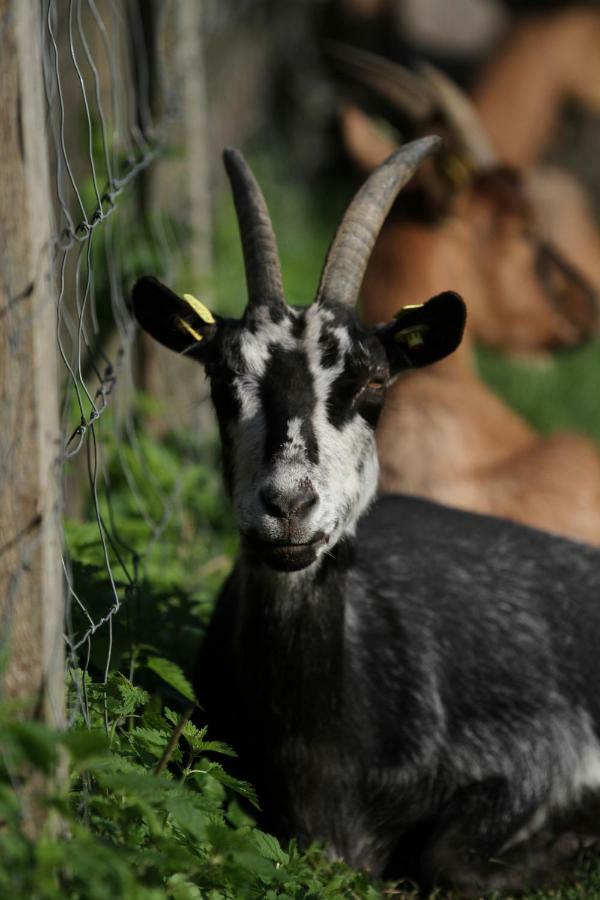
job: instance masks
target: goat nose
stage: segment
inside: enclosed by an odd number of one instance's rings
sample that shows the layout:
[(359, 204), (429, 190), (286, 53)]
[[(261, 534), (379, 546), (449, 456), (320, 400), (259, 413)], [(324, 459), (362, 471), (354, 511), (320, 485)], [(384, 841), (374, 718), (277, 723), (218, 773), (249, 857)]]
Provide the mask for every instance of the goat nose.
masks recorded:
[(304, 517), (316, 503), (318, 499), (316, 492), (310, 482), (304, 482), (293, 488), (286, 491), (279, 490), (270, 484), (260, 489), (259, 495), (262, 503), (268, 514), (278, 518)]

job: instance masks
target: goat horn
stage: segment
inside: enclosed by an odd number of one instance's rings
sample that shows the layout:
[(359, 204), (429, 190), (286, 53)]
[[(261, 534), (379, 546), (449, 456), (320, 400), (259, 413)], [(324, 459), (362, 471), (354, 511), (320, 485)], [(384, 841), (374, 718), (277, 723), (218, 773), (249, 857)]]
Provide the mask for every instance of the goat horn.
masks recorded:
[(477, 170), (486, 170), (498, 165), (498, 155), (474, 105), (466, 93), (462, 90), (438, 68), (430, 64), (422, 63), (419, 68), (436, 97), (438, 108), (446, 120), (458, 142), (471, 159)]
[(279, 305), (285, 302), (281, 270), (276, 240), (266, 202), (259, 185), (241, 153), (236, 149), (226, 149), (223, 153), (224, 164), (231, 185), (243, 250), (248, 296), (248, 308), (265, 305)]
[(409, 181), (420, 163), (441, 146), (441, 139), (436, 136), (428, 136), (402, 146), (377, 167), (360, 188), (346, 211), (328, 252), (316, 296), (316, 303), (341, 302), (351, 306), (356, 302), (371, 252), (384, 221), (399, 191)]
[(430, 86), (424, 78), (401, 65), (365, 50), (336, 41), (329, 41), (328, 46), (328, 56), (341, 73), (370, 88), (406, 115), (412, 120), (419, 122), (432, 117), (435, 111), (435, 98)]

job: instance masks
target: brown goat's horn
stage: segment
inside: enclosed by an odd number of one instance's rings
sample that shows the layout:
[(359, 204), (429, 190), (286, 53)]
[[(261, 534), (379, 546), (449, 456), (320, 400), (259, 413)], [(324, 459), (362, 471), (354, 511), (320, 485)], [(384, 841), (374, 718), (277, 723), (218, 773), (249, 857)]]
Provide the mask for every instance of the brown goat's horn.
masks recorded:
[(341, 72), (373, 90), (416, 123), (422, 124), (424, 120), (433, 118), (437, 110), (446, 121), (457, 143), (470, 159), (476, 170), (484, 170), (498, 165), (498, 159), (489, 136), (474, 105), (466, 93), (440, 70), (432, 65), (423, 62), (416, 73), (399, 64), (378, 55), (346, 45), (332, 42), (329, 46), (329, 56)]
[(474, 105), (466, 93), (460, 88), (442, 71), (430, 64), (423, 63), (419, 68), (422, 75), (434, 93), (440, 113), (444, 116), (456, 139), (471, 160), (477, 170), (487, 170), (499, 164), (497, 153)]
[(403, 66), (385, 58), (357, 47), (330, 40), (327, 45), (327, 54), (339, 72), (357, 82), (370, 88), (415, 122), (421, 123), (426, 119), (431, 118), (435, 111), (435, 98), (430, 86), (424, 78)]
[(442, 145), (438, 136), (428, 136), (402, 146), (373, 171), (356, 194), (345, 214), (333, 240), (326, 259), (316, 297), (317, 303), (340, 302), (351, 305), (356, 302), (371, 252), (384, 221), (399, 191), (410, 179), (420, 163)]
[(258, 183), (240, 152), (235, 149), (226, 149), (223, 153), (224, 164), (231, 185), (237, 216), (244, 258), (248, 296), (248, 308), (264, 305), (278, 305), (285, 302), (280, 264), (276, 240), (265, 200)]

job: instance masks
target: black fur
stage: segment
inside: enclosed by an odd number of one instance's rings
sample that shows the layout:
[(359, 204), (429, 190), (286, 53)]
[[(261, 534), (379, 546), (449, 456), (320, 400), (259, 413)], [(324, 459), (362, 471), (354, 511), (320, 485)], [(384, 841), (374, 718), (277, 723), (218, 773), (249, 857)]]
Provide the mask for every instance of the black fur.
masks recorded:
[(266, 431), (264, 446), (264, 457), (266, 462), (281, 450), (287, 439), (289, 419), (300, 418), (302, 422), (301, 433), (306, 449), (307, 457), (311, 463), (317, 464), (319, 459), (319, 449), (310, 418), (313, 412), (316, 400), (313, 381), (308, 365), (306, 354), (298, 350), (287, 350), (273, 345), (270, 351), (265, 371), (260, 383), (260, 393), (265, 417)]
[(422, 881), (479, 879), (479, 883), (503, 885), (502, 866), (489, 862), (510, 836), (545, 802), (568, 768), (561, 741), (580, 742), (583, 711), (597, 736), (600, 725), (600, 657), (596, 640), (600, 632), (600, 554), (593, 549), (494, 518), (454, 510), (414, 497), (382, 497), (361, 521), (355, 544), (339, 546), (323, 562), (317, 577), (282, 591), (266, 572), (240, 558), (219, 599), (201, 659), (197, 690), (216, 734), (229, 740), (240, 753), (241, 773), (256, 784), (263, 810), (263, 824), (283, 837), (297, 836), (303, 845), (318, 839), (355, 866), (367, 866), (375, 874), (407, 875), (406, 848), (418, 845)]

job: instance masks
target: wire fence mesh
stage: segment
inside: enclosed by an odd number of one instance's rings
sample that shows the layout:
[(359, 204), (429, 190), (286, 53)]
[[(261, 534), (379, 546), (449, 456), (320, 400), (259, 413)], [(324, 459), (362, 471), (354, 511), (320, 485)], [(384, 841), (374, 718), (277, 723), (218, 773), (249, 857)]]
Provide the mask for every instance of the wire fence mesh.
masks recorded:
[[(87, 529), (89, 548), (99, 551), (104, 566), (103, 589), (91, 598), (76, 586), (70, 555), (65, 549), (62, 564), (67, 592), (65, 635), (69, 670), (75, 699), (69, 714), (87, 716), (86, 675), (95, 641), (103, 647), (102, 672), (106, 682), (112, 663), (115, 621), (134, 600), (146, 554), (159, 539), (176, 506), (177, 488), (166, 493), (144, 461), (144, 447), (137, 430), (135, 399), (140, 362), (136, 344), (136, 330), (127, 307), (127, 292), (135, 275), (145, 267), (173, 278), (182, 255), (172, 222), (159, 213), (144, 216), (142, 176), (164, 152), (165, 137), (181, 112), (178, 102), (182, 75), (170, 53), (175, 53), (173, 3), (158, 6), (118, 0), (71, 0), (67, 3), (43, 0), (41, 44), (56, 223), (51, 247), (57, 281), (56, 308), (56, 338), (62, 366), (61, 379), (63, 448), (60, 461), (66, 507)], [(112, 504), (112, 484), (116, 468), (127, 486), (145, 529), (144, 553), (122, 538)]]
[[(158, 485), (139, 485), (140, 464), (134, 473), (123, 448), (126, 444), (142, 459), (133, 408), (136, 380), (135, 328), (127, 309), (126, 292), (135, 273), (136, 260), (132, 261), (132, 244), (161, 261), (161, 270), (176, 266), (176, 254), (160, 216), (150, 226), (141, 220), (139, 192), (134, 189), (143, 172), (159, 157), (175, 107), (172, 84), (163, 86), (164, 105), (159, 123), (153, 119), (150, 32), (142, 4), (72, 0), (66, 5), (44, 0), (42, 21), (42, 56), (56, 203), (56, 231), (53, 250), (58, 281), (57, 312), (57, 342), (63, 367), (62, 408), (64, 495), (70, 507), (80, 505), (80, 518), (90, 515), (96, 532), (89, 540), (100, 545), (108, 591), (92, 609), (86, 596), (76, 590), (69, 555), (62, 556), (68, 595), (65, 638), (72, 681), (79, 711), (88, 716), (84, 676), (90, 662), (92, 643), (100, 631), (105, 632), (104, 679), (111, 668), (114, 621), (135, 594), (142, 558), (120, 538), (118, 524), (111, 510), (111, 467), (120, 466), (148, 531), (148, 543), (158, 540), (165, 517), (173, 513), (173, 497), (162, 495)], [(157, 493), (163, 514), (155, 518), (147, 509), (148, 487)], [(117, 460), (108, 460), (108, 433)], [(172, 7), (165, 12), (162, 27), (168, 30)], [(163, 65), (162, 78), (170, 70)]]

